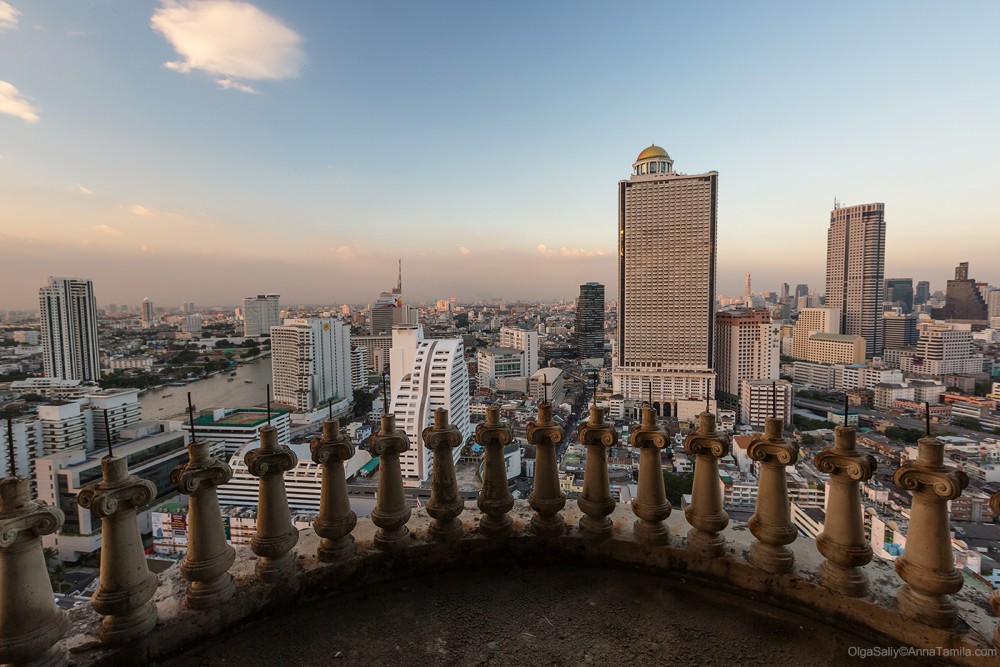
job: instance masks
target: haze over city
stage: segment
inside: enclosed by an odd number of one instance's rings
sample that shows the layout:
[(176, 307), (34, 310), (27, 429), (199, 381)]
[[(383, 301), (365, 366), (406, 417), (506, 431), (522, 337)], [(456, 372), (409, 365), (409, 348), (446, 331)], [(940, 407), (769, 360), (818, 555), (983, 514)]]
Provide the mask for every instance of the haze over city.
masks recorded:
[(969, 261), (977, 280), (1000, 283), (995, 187), (1000, 92), (991, 69), (1000, 52), (992, 31), (1000, 15), (997, 3), (970, 3), (962, 13), (929, 3), (838, 4), (828, 8), (782, 3), (688, 7), (644, 3), (625, 13), (617, 6), (558, 2), (510, 7), (445, 3), (385, 6), (263, 2), (30, 2), (3, 0), (0, 14), (0, 309), (36, 307), (38, 286), (48, 274), (93, 278), (99, 302), (233, 304), (250, 292), (279, 291), (286, 303), (366, 302), (395, 283), (395, 259), (403, 258), (407, 299), (571, 298), (582, 281), (616, 282), (616, 180), (627, 178), (636, 153), (653, 142), (668, 149), (678, 172), (719, 171), (718, 293), (740, 294), (748, 270), (757, 289), (776, 290), (783, 281), (821, 286), (829, 211), (836, 197), (843, 203), (886, 202), (886, 276), (911, 275), (941, 290), (959, 261)]

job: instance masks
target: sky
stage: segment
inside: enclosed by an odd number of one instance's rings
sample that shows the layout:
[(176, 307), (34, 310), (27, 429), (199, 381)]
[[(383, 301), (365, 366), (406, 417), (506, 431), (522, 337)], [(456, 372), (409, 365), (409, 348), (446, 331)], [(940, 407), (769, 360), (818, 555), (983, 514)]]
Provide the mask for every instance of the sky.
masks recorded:
[(686, 3), (512, 2), (301, 2), (213, 0), (0, 0), (0, 310), (37, 308), (37, 291), (49, 275), (91, 277), (99, 303), (233, 305), (249, 293), (280, 292), (283, 304), (366, 303), (396, 284), (396, 259), (401, 258), (406, 299), (573, 298), (587, 280), (616, 285), (617, 181), (628, 177), (637, 153), (653, 142), (667, 149), (681, 173), (719, 172), (718, 293), (740, 295), (748, 270), (758, 291), (806, 282), (822, 292), (827, 225), (835, 198), (845, 205), (884, 201), (887, 221), (886, 277), (913, 277), (941, 290), (959, 262), (969, 261), (973, 278), (1000, 286), (1000, 216), (995, 195), (1000, 176), (999, 2)]

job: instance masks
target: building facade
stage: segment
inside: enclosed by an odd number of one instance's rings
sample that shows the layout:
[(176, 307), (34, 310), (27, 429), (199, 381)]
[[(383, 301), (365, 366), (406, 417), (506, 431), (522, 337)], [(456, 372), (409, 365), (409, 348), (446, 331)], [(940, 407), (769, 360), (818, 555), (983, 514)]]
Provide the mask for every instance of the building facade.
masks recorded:
[(324, 318), (286, 319), (283, 325), (271, 327), (272, 375), (274, 401), (293, 407), (296, 412), (310, 412), (333, 401), (353, 397), (352, 370), (349, 327), (339, 320)]
[(715, 397), (714, 357), (714, 306), (716, 286), (717, 172), (692, 175), (676, 173), (667, 151), (654, 145), (642, 151), (633, 165), (632, 177), (619, 182), (619, 266), (618, 331), (613, 362), (614, 391), (623, 395), (635, 411), (651, 393), (653, 408), (662, 416), (692, 417), (704, 409), (705, 398)]
[(797, 359), (807, 359), (810, 337), (815, 333), (832, 334), (840, 334), (841, 314), (839, 310), (834, 308), (805, 308), (800, 310), (798, 318), (794, 326), (792, 336), (792, 356)]
[(774, 417), (780, 418), (786, 426), (790, 422), (792, 411), (792, 384), (784, 380), (775, 381), (765, 380), (743, 380), (740, 385), (740, 423), (749, 425), (756, 429), (763, 429), (767, 418)]
[(506, 347), (492, 347), (479, 349), (477, 353), (478, 381), (478, 387), (496, 388), (499, 381), (508, 378), (526, 377), (523, 351), (514, 348)]
[(604, 309), (605, 297), (605, 285), (595, 282), (589, 282), (580, 286), (580, 292), (577, 300), (574, 330), (574, 343), (581, 359), (599, 359), (603, 361), (605, 346)]
[(867, 359), (879, 355), (884, 348), (882, 320), (884, 289), (885, 235), (884, 203), (870, 203), (853, 206), (836, 206), (831, 213), (828, 234), (826, 277), (826, 307), (839, 309), (841, 317), (840, 333), (860, 336), (865, 339)]
[(92, 281), (86, 279), (50, 277), (48, 284), (39, 289), (39, 302), (41, 325), (41, 344), (43, 348), (43, 364), (45, 376), (71, 380), (100, 381), (100, 360), (97, 325), (96, 306)]
[(281, 325), (279, 300), (281, 295), (275, 294), (259, 294), (259, 295), (243, 298), (244, 337), (258, 337), (268, 335), (272, 326)]
[(515, 327), (501, 327), (500, 332), (499, 347), (512, 348), (521, 351), (523, 358), (523, 366), (521, 375), (529, 376), (539, 369), (539, 351), (538, 332), (534, 330), (528, 330)]
[(905, 314), (912, 312), (914, 303), (914, 291), (912, 278), (887, 278), (885, 284), (884, 309), (891, 309), (896, 308)]
[(145, 329), (151, 328), (154, 324), (154, 308), (151, 301), (148, 297), (144, 298), (140, 306), (140, 323), (142, 328)]
[(741, 380), (778, 380), (779, 374), (781, 323), (773, 322), (768, 311), (740, 309), (732, 311), (723, 311), (716, 314), (716, 347), (715, 351), (718, 392), (728, 394), (727, 399), (731, 402), (738, 397)]
[(885, 349), (909, 347), (916, 344), (918, 340), (918, 334), (917, 325), (918, 319), (915, 313), (887, 312), (883, 314)]

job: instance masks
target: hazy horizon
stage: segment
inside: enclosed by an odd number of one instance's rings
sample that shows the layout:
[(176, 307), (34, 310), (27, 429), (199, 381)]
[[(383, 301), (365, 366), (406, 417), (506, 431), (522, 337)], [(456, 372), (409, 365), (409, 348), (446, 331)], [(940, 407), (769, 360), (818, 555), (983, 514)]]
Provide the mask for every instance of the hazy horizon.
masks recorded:
[(452, 2), (388, 5), (174, 0), (100, 3), (0, 1), (0, 311), (37, 309), (37, 293), (49, 275), (91, 278), (99, 304), (234, 304), (251, 293), (278, 292), (284, 303), (366, 303), (396, 284), (396, 258), (403, 259), (404, 295), (420, 303), (440, 298), (571, 299), (588, 280), (616, 286), (617, 180), (628, 177), (634, 157), (652, 141), (668, 150), (680, 172), (719, 171), (718, 294), (739, 295), (749, 270), (755, 291), (777, 291), (783, 281), (824, 290), (826, 231), (835, 196), (843, 204), (886, 203), (886, 277), (912, 277), (942, 291), (959, 261), (969, 261), (971, 278), (1000, 286), (1000, 227), (993, 193), (1000, 176), (993, 149), (1000, 143), (1000, 88), (990, 84), (1000, 48), (990, 29), (1000, 17), (997, 3), (968, 3), (960, 13), (939, 4), (841, 3), (831, 7), (783, 3), (679, 6), (637, 2), (628, 13), (617, 7), (560, 2), (537, 5), (483, 5)]

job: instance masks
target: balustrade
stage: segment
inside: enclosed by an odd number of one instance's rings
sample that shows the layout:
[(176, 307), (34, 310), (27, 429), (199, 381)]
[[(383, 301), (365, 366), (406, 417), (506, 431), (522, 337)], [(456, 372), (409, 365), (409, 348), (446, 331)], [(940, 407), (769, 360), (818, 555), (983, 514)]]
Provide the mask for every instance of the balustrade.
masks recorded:
[(422, 436), (425, 446), (433, 452), (431, 496), (426, 506), (428, 515), (434, 519), (429, 528), (428, 532), (431, 539), (440, 542), (452, 542), (462, 537), (464, 530), (461, 522), (458, 518), (464, 507), (464, 503), (459, 493), (454, 463), (453, 450), (464, 445), (462, 434), (456, 427), (448, 423), (448, 411), (443, 408), (436, 408), (434, 415), (434, 426), (423, 429)]
[(608, 517), (614, 510), (616, 503), (611, 496), (608, 468), (608, 449), (618, 444), (618, 435), (616, 430), (604, 422), (604, 411), (593, 404), (590, 408), (588, 421), (579, 427), (579, 441), (587, 447), (587, 456), (583, 489), (578, 499), (578, 505), (585, 516), (580, 519), (580, 528), (585, 538), (601, 542), (611, 537), (614, 526)]
[(795, 463), (798, 451), (796, 446), (782, 439), (783, 421), (777, 418), (768, 418), (765, 423), (765, 431), (762, 437), (755, 438), (748, 447), (748, 454), (752, 459), (761, 463), (755, 511), (748, 523), (751, 533), (757, 538), (750, 550), (750, 562), (763, 570), (777, 574), (791, 571), (794, 564), (794, 555), (786, 546), (795, 540), (797, 531), (791, 520), (785, 468)]
[(509, 513), (515, 501), (509, 491), (503, 450), (514, 438), (509, 424), (500, 421), (498, 406), (491, 406), (487, 408), (486, 421), (477, 425), (475, 433), (475, 441), (485, 448), (482, 479), (483, 486), (476, 504), (484, 515), (480, 521), (479, 529), (482, 534), (491, 538), (508, 537), (512, 531), (512, 521)]
[(690, 504), (685, 509), (685, 516), (692, 526), (687, 535), (688, 547), (712, 557), (721, 556), (725, 549), (725, 540), (719, 533), (729, 524), (729, 517), (723, 508), (723, 490), (719, 482), (719, 459), (729, 454), (729, 443), (716, 430), (716, 417), (707, 410), (699, 415), (699, 428), (687, 436), (684, 443), (685, 451), (696, 459)]
[(378, 528), (374, 540), (375, 546), (386, 551), (405, 547), (409, 540), (409, 531), (406, 524), (411, 515), (411, 510), (407, 503), (404, 494), (399, 454), (409, 450), (410, 444), (406, 434), (396, 428), (395, 415), (389, 414), (381, 414), (380, 431), (371, 436), (370, 451), (380, 458), (376, 505), (372, 512), (372, 521)]
[(670, 435), (657, 423), (655, 410), (648, 406), (643, 408), (641, 424), (633, 428), (630, 435), (630, 444), (640, 448), (640, 456), (637, 495), (630, 506), (637, 519), (632, 526), (636, 540), (643, 544), (664, 545), (669, 542), (669, 530), (665, 524), (672, 511), (672, 507), (666, 496), (661, 459), (661, 451), (667, 444)]
[(566, 504), (566, 497), (560, 488), (558, 467), (556, 457), (556, 447), (564, 440), (565, 430), (552, 421), (552, 404), (545, 400), (538, 405), (538, 420), (528, 422), (526, 431), (527, 441), (535, 446), (535, 465), (533, 490), (528, 499), (530, 505), (535, 511), (531, 521), (532, 528), (536, 535), (543, 537), (559, 537), (565, 532), (565, 521), (560, 512)]
[(355, 541), (351, 533), (357, 522), (357, 516), (351, 509), (345, 475), (344, 462), (350, 460), (356, 453), (355, 447), (341, 431), (339, 421), (331, 417), (323, 422), (322, 438), (314, 438), (310, 444), (312, 460), (323, 467), (320, 506), (319, 514), (313, 523), (314, 530), (321, 538), (316, 555), (322, 562), (333, 562), (352, 556), (355, 552)]
[(292, 550), (299, 538), (299, 530), (292, 525), (283, 473), (296, 467), (299, 459), (289, 447), (277, 443), (277, 429), (270, 425), (260, 428), (260, 447), (246, 453), (244, 457), (249, 473), (259, 478), (257, 526), (251, 545), (253, 552), (260, 557), (256, 566), (256, 574), (263, 582), (274, 583), (287, 578), (292, 572), (295, 562), (295, 556)]

